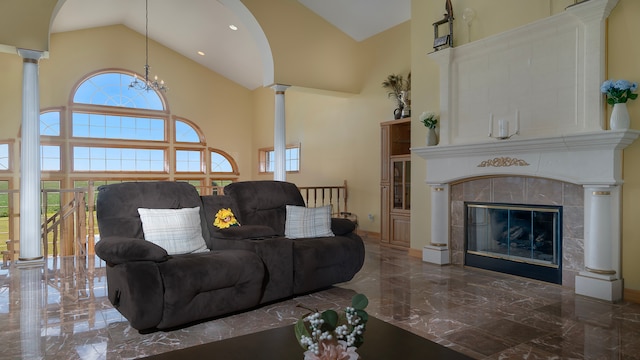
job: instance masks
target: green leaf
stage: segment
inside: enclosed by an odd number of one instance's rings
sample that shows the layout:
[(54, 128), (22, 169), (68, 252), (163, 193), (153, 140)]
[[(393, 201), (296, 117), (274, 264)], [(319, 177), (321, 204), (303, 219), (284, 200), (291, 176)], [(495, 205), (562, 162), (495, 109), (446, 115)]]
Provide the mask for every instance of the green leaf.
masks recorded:
[(363, 310), (356, 310), (356, 313), (358, 317), (360, 317), (362, 323), (365, 324), (367, 323), (369, 317), (367, 312)]
[(321, 316), (324, 321), (322, 328), (323, 331), (331, 331), (335, 330), (336, 327), (338, 322), (338, 317), (339, 317), (337, 312), (333, 310), (325, 310), (321, 315)]
[(299, 319), (296, 324), (294, 328), (296, 337), (299, 343), (303, 349), (307, 350), (307, 346), (302, 345), (300, 341), (302, 336), (304, 335), (305, 336), (310, 337), (309, 331), (308, 330), (303, 320)]
[(352, 307), (357, 310), (364, 310), (368, 305), (368, 298), (363, 294), (356, 294), (352, 299)]

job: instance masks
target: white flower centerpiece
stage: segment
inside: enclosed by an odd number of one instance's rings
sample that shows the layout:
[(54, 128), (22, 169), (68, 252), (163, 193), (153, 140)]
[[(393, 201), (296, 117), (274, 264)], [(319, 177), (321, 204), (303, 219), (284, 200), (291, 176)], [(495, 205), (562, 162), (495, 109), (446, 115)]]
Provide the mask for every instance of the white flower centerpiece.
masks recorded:
[(322, 312), (315, 310), (299, 319), (295, 326), (295, 334), (299, 343), (305, 351), (304, 360), (356, 360), (359, 356), (355, 350), (362, 345), (364, 338), (364, 333), (368, 319), (368, 315), (365, 309), (368, 304), (368, 298), (362, 294), (356, 294), (352, 299), (352, 305), (346, 308), (342, 314), (332, 310), (326, 310)]
[(638, 87), (638, 83), (625, 80), (605, 80), (601, 86), (601, 92), (606, 94), (608, 104), (613, 105), (613, 109), (610, 119), (610, 129), (615, 130), (625, 130), (629, 128), (630, 124), (629, 114), (626, 105), (627, 101), (636, 99), (639, 95), (635, 93)]

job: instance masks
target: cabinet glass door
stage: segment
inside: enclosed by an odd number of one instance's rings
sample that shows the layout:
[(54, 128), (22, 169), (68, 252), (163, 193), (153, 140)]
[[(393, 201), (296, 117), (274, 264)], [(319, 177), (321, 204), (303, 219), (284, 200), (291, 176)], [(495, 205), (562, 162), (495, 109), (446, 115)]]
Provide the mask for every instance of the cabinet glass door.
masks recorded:
[(392, 165), (393, 175), (393, 209), (410, 210), (410, 196), (411, 162), (407, 159), (398, 159), (393, 161)]

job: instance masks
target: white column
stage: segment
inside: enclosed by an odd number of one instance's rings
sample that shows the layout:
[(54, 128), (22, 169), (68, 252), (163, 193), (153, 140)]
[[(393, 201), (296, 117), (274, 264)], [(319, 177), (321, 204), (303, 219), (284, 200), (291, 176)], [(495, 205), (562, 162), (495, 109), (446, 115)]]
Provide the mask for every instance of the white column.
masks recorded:
[(44, 338), (41, 334), (42, 311), (44, 300), (44, 292), (43, 288), (44, 284), (42, 279), (43, 267), (41, 262), (38, 266), (22, 266), (19, 268), (20, 284), (20, 331), (21, 357), (25, 359), (40, 359), (44, 358), (43, 344)]
[(41, 218), (40, 209), (41, 205), (40, 192), (40, 165), (39, 94), (38, 62), (44, 53), (37, 51), (19, 49), (18, 53), (23, 59), (22, 121), (22, 132), (20, 174), (20, 247), (18, 263), (42, 261), (41, 234)]
[(285, 130), (286, 126), (285, 115), (285, 91), (290, 86), (277, 84), (272, 86), (275, 92), (275, 108), (274, 131), (274, 180), (281, 181), (286, 181), (286, 166), (285, 162), (286, 158), (285, 154), (286, 148), (286, 143)]
[(431, 236), (429, 245), (423, 247), (423, 261), (442, 265), (450, 263), (449, 238), (449, 220), (450, 216), (449, 201), (449, 184), (430, 184), (431, 188)]
[(622, 280), (620, 276), (620, 224), (618, 220), (620, 212), (620, 192), (618, 186), (585, 185), (584, 200), (585, 213), (584, 224), (584, 258), (585, 270), (580, 272), (576, 277), (576, 293), (605, 300), (614, 301), (622, 299)]

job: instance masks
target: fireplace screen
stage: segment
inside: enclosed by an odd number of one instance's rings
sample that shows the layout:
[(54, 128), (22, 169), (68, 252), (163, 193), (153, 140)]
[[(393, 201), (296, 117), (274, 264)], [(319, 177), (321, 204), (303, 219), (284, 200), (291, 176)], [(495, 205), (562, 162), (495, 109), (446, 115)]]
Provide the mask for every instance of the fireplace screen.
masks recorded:
[(561, 261), (560, 247), (561, 231), (561, 207), (478, 203), (466, 203), (466, 259), (479, 256), (545, 267), (558, 269)]

